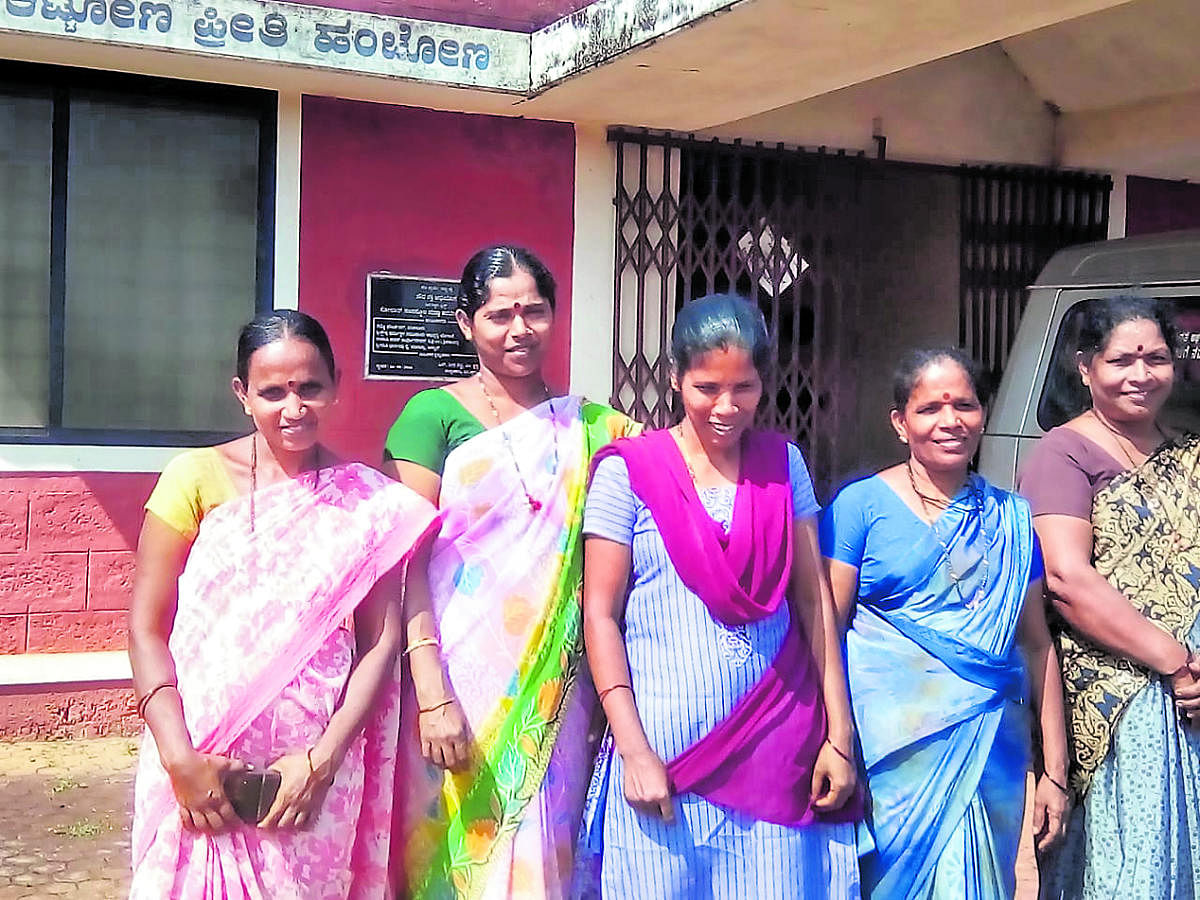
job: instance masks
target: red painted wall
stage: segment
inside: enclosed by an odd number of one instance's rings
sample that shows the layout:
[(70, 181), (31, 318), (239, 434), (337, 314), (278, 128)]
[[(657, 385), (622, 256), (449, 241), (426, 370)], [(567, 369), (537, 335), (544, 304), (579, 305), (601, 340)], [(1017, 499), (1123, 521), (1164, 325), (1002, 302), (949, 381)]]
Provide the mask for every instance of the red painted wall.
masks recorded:
[(318, 97), (304, 97), (302, 119), (301, 206), (299, 308), (317, 317), (328, 329), (343, 376), (336, 445), (341, 452), (376, 463), (380, 457), (384, 435), (407, 398), (432, 383), (364, 381), (365, 276), (379, 269), (420, 276), (457, 278), (470, 254), (492, 242), (514, 242), (528, 247), (544, 260), (559, 284), (555, 344), (548, 362), (548, 378), (564, 386), (567, 381), (574, 209), (574, 129), (570, 124), (444, 112)]
[(1200, 185), (1179, 181), (1174, 181), (1136, 176), (1128, 176), (1126, 184), (1126, 236), (1132, 236), (1179, 230), (1200, 228)]

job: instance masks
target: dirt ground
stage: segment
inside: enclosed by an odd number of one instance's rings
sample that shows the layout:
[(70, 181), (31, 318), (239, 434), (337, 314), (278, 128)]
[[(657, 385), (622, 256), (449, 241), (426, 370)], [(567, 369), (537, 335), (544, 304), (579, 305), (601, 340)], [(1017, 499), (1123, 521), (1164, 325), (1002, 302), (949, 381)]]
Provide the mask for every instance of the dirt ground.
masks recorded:
[(126, 897), (129, 880), (129, 841), (136, 742), (126, 737), (88, 740), (0, 743), (0, 899), (77, 897), (98, 900)]

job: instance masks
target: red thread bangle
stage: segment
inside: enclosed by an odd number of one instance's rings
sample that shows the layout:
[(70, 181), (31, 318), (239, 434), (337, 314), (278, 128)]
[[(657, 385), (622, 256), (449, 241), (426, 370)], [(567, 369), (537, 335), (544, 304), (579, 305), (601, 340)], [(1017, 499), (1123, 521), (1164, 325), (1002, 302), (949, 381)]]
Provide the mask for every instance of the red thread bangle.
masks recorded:
[(455, 698), (448, 698), (429, 707), (419, 707), (418, 710), (419, 714), (425, 714), (447, 706), (455, 701)]
[(311, 754), (312, 754), (313, 747), (311, 746), (306, 749), (306, 758), (310, 772), (310, 777), (315, 777), (315, 767), (313, 763)]
[(833, 741), (827, 738), (826, 742), (836, 754), (852, 765), (856, 765), (854, 759), (841, 750)]
[(157, 685), (139, 699), (136, 708), (136, 715), (144, 720), (146, 707), (151, 699), (160, 691), (167, 688), (172, 688), (177, 690), (177, 686), (176, 682), (168, 681)]
[(598, 697), (598, 702), (602, 705), (608, 694), (615, 690), (623, 688), (632, 691), (631, 685), (623, 683), (618, 683), (607, 688), (599, 692)]

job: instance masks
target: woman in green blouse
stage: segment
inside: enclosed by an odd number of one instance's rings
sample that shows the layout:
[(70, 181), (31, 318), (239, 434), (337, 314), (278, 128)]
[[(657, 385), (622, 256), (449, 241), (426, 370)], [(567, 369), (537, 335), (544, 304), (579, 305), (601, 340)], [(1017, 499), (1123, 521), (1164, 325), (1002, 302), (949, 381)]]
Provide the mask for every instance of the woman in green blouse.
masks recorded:
[(413, 604), (407, 609), (408, 651), (413, 687), (403, 714), (399, 811), (398, 888), (414, 897), (507, 896), (514, 891), (563, 898), (570, 885), (573, 852), (590, 762), (588, 727), (595, 696), (581, 668), (581, 516), (591, 457), (604, 443), (637, 430), (629, 419), (611, 408), (551, 389), (542, 376), (543, 362), (555, 324), (555, 281), (544, 265), (527, 249), (497, 245), (478, 252), (465, 266), (459, 289), (456, 321), (479, 355), (479, 372), (445, 387), (423, 391), (410, 400), (391, 429), (386, 442), (385, 467), (406, 484), (440, 506), (445, 517), (429, 566), (431, 608)]

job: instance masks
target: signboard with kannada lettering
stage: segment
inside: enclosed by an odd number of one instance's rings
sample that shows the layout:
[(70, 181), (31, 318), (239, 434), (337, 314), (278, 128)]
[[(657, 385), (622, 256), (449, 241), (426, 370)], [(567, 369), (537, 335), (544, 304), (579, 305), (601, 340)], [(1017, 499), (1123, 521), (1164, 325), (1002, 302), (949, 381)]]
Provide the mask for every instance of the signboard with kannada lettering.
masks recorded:
[(367, 276), (367, 292), (365, 375), (368, 379), (453, 380), (473, 374), (478, 369), (478, 360), (469, 343), (463, 337), (455, 320), (456, 299), (458, 284), (456, 280), (400, 275), (377, 271)]
[(529, 90), (529, 37), (524, 34), (269, 0), (0, 0), (0, 32), (22, 33), (296, 65), (520, 93)]

